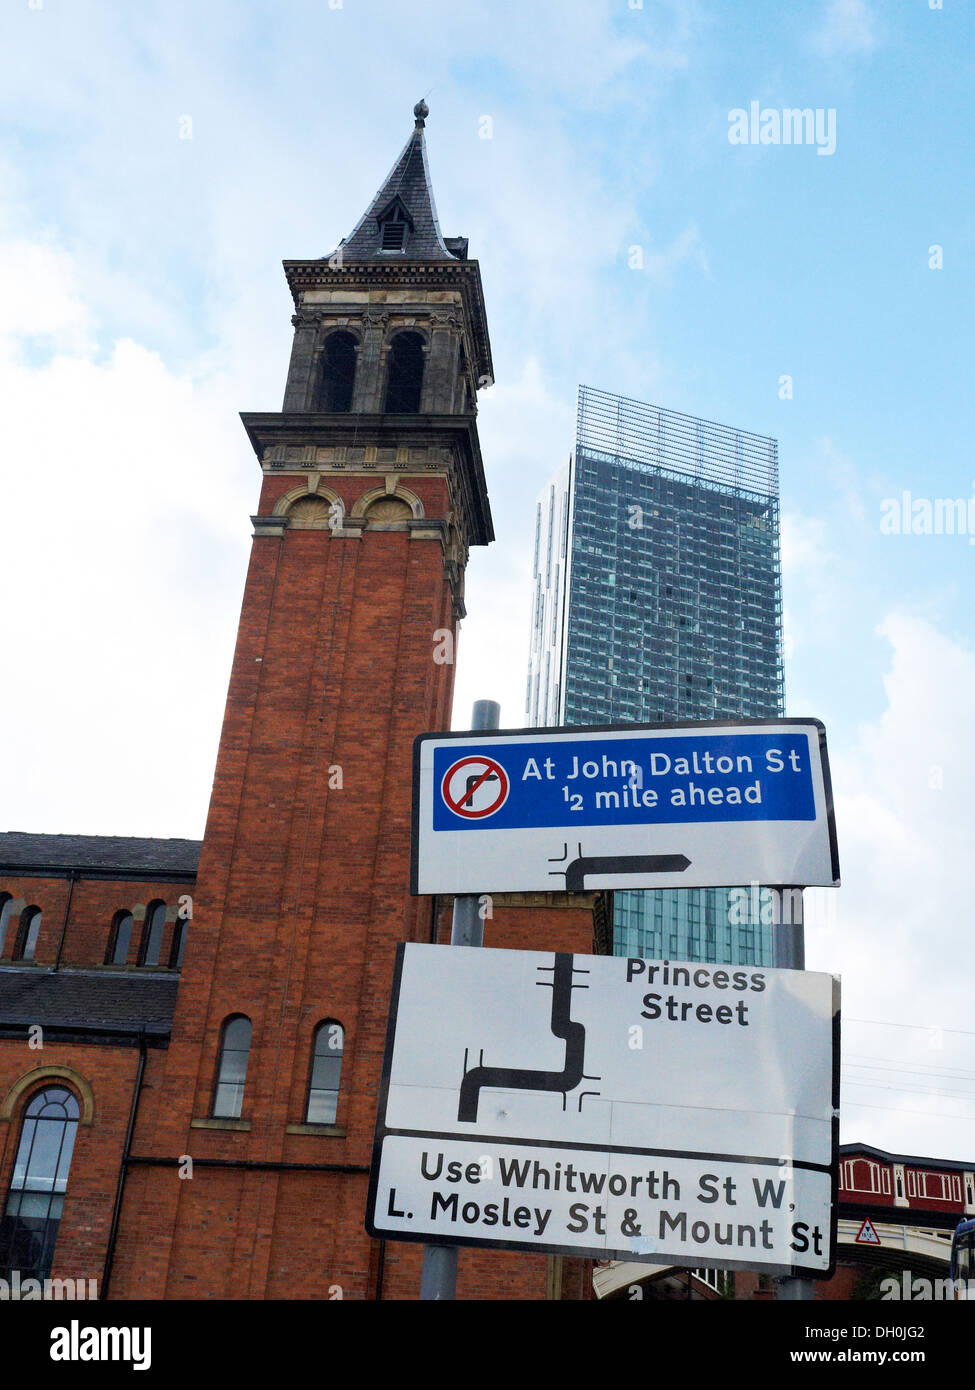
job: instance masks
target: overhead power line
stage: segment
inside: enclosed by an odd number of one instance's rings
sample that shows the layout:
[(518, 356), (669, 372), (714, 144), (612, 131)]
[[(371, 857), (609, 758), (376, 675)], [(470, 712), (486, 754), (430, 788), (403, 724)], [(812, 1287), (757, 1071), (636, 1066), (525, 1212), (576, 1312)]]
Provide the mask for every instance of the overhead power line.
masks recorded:
[(846, 1108), (865, 1108), (881, 1110), (891, 1113), (914, 1115), (924, 1118), (946, 1118), (965, 1121), (970, 1123), (972, 1117), (944, 1112), (920, 1111), (897, 1106), (878, 1105), (854, 1100), (847, 1103)]
[(937, 1096), (955, 1099), (970, 1103), (975, 1103), (975, 1093), (968, 1093), (930, 1088), (920, 1088), (907, 1086), (891, 1085), (883, 1083), (843, 1078), (843, 1085), (872, 1089), (887, 1089), (906, 1094), (913, 1094)]
[(928, 1066), (927, 1064), (917, 1063), (909, 1067), (900, 1065), (903, 1059), (886, 1059), (867, 1054), (843, 1052), (844, 1061), (861, 1068), (876, 1069), (881, 1068), (870, 1067), (869, 1063), (881, 1063), (884, 1069), (903, 1072), (915, 1072), (919, 1074), (942, 1075), (952, 1079), (975, 1078), (975, 1070), (962, 1068)]
[(975, 1030), (965, 1030), (948, 1028), (939, 1024), (925, 1025), (911, 1024), (885, 1020), (873, 1020), (853, 1018), (844, 1015), (843, 1022), (912, 1029), (932, 1033), (954, 1034), (969, 1036), (975, 1036)]

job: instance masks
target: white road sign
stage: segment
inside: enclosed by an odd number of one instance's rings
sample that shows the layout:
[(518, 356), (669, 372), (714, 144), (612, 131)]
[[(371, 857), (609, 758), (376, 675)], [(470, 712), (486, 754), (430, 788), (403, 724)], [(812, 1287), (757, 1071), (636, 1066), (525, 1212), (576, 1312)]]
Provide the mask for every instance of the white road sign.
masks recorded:
[(407, 944), (398, 953), (368, 1202), (366, 1229), (376, 1238), (523, 1249), (560, 1254), (827, 1277), (833, 1265), (838, 1140), (838, 980), (826, 974), (740, 966)]
[(732, 886), (746, 884), (806, 886), (839, 884), (839, 871), (824, 728), (817, 719), (782, 719), (422, 735), (415, 741), (411, 892), (415, 894), (455, 894), (512, 891), (576, 891), (601, 888)]

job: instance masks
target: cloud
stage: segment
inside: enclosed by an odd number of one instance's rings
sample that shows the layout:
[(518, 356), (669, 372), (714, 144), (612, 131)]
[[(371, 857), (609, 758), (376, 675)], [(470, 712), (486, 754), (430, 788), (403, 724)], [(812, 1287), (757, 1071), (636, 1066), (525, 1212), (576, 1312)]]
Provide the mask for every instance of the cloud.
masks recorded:
[[(20, 243), (0, 247), (0, 304), (11, 308), (0, 350), (0, 395), (7, 404), (3, 498), (6, 597), (3, 614), (4, 681), (0, 687), (0, 719), (6, 731), (30, 730), (28, 737), (7, 739), (0, 828), (76, 833), (199, 834), (206, 811), (248, 545), (247, 520), (257, 489), (253, 462), (234, 412), (236, 390), (225, 374), (173, 373), (155, 352), (125, 337), (96, 354), (97, 321), (82, 293), (82, 271), (73, 257), (57, 247)], [(40, 329), (44, 351), (34, 351)]]
[[(844, 1051), (848, 1081), (842, 1113), (843, 1141), (864, 1140), (890, 1149), (966, 1159), (975, 1151), (975, 1086), (958, 1073), (971, 1072), (970, 986), (965, 966), (970, 953), (971, 903), (970, 787), (975, 783), (975, 738), (970, 719), (970, 693), (975, 683), (975, 651), (917, 616), (892, 611), (877, 628), (891, 650), (884, 683), (887, 705), (878, 719), (862, 727), (853, 746), (831, 749), (842, 882), (832, 919), (807, 930), (807, 967), (841, 972), (843, 979)], [(926, 1090), (919, 1079), (933, 1069)]]
[[(835, 632), (837, 606), (844, 581), (841, 558), (828, 543), (830, 528), (825, 518), (786, 511), (781, 516), (781, 558), (783, 578), (783, 654), (788, 664), (797, 655), (821, 649), (826, 636)], [(786, 671), (786, 687), (790, 709), (805, 705), (807, 696), (793, 684), (795, 674), (790, 663)]]
[(84, 355), (93, 350), (91, 314), (82, 300), (74, 260), (59, 247), (17, 239), (0, 247), (0, 350), (6, 354), (22, 351), (32, 344), (42, 344), (49, 351), (56, 340), (62, 350)]
[(821, 26), (812, 37), (812, 47), (826, 57), (871, 53), (877, 42), (877, 25), (875, 17), (866, 0), (829, 0)]
[(831, 482), (838, 504), (843, 508), (848, 521), (875, 529), (876, 523), (872, 508), (869, 512), (862, 497), (858, 468), (852, 458), (839, 449), (829, 436), (817, 440), (820, 472)]
[(786, 512), (781, 516), (781, 557), (783, 570), (788, 573), (799, 573), (805, 571), (821, 572), (829, 557), (825, 543), (827, 530), (824, 519)]
[[(516, 76), (523, 89), (531, 89), (547, 104), (570, 96), (574, 106), (605, 106), (607, 101), (628, 102), (639, 89), (645, 96), (648, 85), (662, 84), (687, 69), (689, 56), (703, 25), (698, 5), (687, 0), (646, 0), (629, 6), (625, 0), (537, 0), (531, 5), (506, 4), (499, 9), (496, 0), (475, 0), (461, 11), (449, 0), (441, 0), (440, 22), (431, 32), (444, 32), (454, 63), (475, 58), (480, 72), (492, 61)], [(416, 31), (425, 50), (429, 48), (431, 28)]]
[[(691, 223), (661, 252), (655, 253), (640, 246), (642, 267), (653, 278), (662, 282), (670, 279), (677, 266), (688, 260), (693, 260), (706, 275), (709, 271), (709, 264), (697, 225)], [(631, 263), (635, 247), (631, 247), (630, 253)]]
[(454, 726), (468, 727), (472, 702), (488, 697), (500, 702), (502, 727), (523, 726), (528, 662), (531, 596), (531, 571), (536, 497), (568, 456), (573, 439), (574, 401), (556, 398), (544, 379), (537, 359), (528, 358), (516, 379), (497, 384), (479, 398), (479, 427), (498, 539), (488, 550), (472, 549), (466, 576), (466, 603), (469, 615), (461, 626), (454, 705)]

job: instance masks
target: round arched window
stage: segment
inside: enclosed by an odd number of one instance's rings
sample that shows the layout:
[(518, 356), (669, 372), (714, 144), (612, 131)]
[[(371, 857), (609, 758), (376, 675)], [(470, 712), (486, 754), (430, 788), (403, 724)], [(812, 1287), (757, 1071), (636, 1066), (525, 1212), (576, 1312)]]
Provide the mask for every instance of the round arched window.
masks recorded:
[(3, 1216), (0, 1220), (0, 1277), (9, 1280), (13, 1271), (42, 1280), (49, 1276), (61, 1217), (80, 1111), (79, 1104), (73, 1093), (63, 1086), (52, 1086), (36, 1093), (25, 1107), (20, 1138)]
[(306, 1123), (335, 1124), (341, 1078), (342, 1061), (344, 1053), (344, 1028), (335, 1019), (322, 1022), (315, 1030), (306, 1115)]
[(351, 409), (355, 376), (357, 343), (354, 335), (345, 331), (332, 332), (326, 339), (322, 353), (321, 377), (317, 405), (319, 411), (331, 413), (348, 413)]
[(418, 413), (420, 409), (424, 363), (422, 338), (417, 332), (399, 332), (393, 339), (389, 351), (387, 385), (384, 409), (389, 413)]

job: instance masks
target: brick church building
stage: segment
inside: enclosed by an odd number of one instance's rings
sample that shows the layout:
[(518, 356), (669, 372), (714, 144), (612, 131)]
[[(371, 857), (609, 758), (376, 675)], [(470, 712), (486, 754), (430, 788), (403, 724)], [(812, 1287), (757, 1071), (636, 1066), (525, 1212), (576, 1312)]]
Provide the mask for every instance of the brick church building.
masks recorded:
[[(361, 221), (331, 257), (284, 262), (294, 305), (294, 340), (282, 411), (242, 416), (262, 474), (252, 546), (204, 841), (0, 833), (0, 1277), (96, 1279), (101, 1299), (407, 1299), (419, 1296), (421, 1246), (372, 1240), (364, 1229), (364, 1208), (396, 942), (449, 940), (450, 902), (409, 897), (411, 748), (416, 734), (450, 728), (456, 635), (469, 550), (494, 539), (478, 438), (475, 396), (494, 371), (479, 270), (463, 238), (442, 236), (429, 183), (421, 102), (410, 139)], [(472, 1249), (460, 1252), (458, 1298), (589, 1298), (591, 1266), (582, 1260)], [(486, 945), (588, 952), (607, 945), (601, 901), (540, 896), (495, 902)]]

